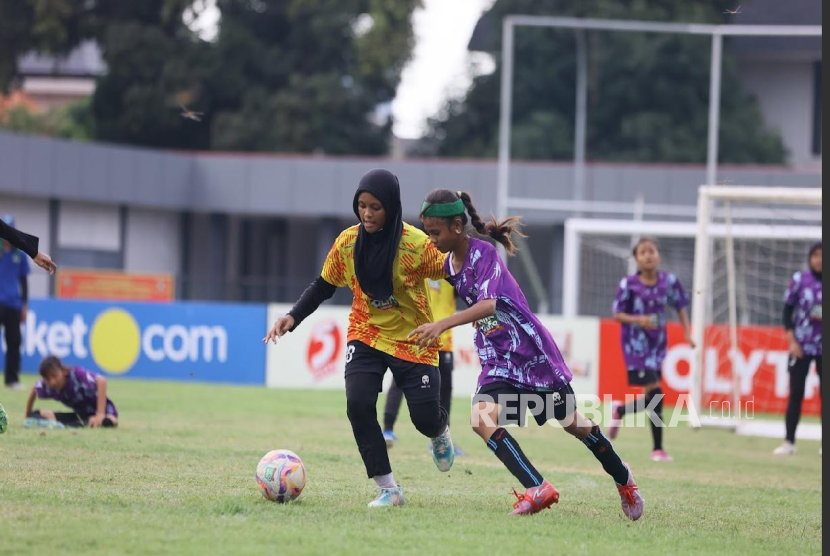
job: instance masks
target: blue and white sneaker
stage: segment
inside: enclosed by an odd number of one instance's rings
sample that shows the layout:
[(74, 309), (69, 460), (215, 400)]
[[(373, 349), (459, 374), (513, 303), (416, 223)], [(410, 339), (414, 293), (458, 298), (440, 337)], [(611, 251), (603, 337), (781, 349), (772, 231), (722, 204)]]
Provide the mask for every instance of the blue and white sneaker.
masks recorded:
[(381, 489), (377, 498), (368, 504), (368, 508), (386, 508), (406, 505), (402, 487), (398, 486), (396, 488), (388, 489)]
[(4, 433), (8, 427), (8, 417), (6, 412), (1, 403), (0, 406), (0, 434)]
[(58, 429), (62, 429), (66, 428), (64, 424), (58, 421), (44, 419), (33, 417), (28, 417), (24, 422), (24, 428), (41, 428)]
[(450, 434), (449, 427), (442, 434), (435, 438), (431, 439), (433, 460), (440, 472), (448, 472), (451, 468), (454, 462), (455, 453), (454, 448)]
[[(454, 456), (457, 457), (464, 456), (465, 452), (458, 446), (454, 444)], [(430, 454), (432, 453), (432, 445), (431, 441), (427, 444), (427, 449)]]
[(398, 439), (394, 432), (390, 430), (385, 430), (387, 431), (383, 431), (383, 436), (386, 443), (387, 449), (389, 449), (393, 447), (395, 443)]

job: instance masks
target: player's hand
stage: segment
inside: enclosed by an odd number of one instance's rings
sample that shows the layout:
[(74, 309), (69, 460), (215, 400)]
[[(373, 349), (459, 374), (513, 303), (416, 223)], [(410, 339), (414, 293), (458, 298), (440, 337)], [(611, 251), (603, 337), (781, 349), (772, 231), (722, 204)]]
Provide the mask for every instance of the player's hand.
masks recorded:
[(792, 357), (796, 359), (800, 359), (804, 357), (803, 351), (800, 345), (797, 341), (793, 340), (790, 343), (790, 347), (789, 351)]
[(427, 348), (437, 343), (441, 335), (444, 331), (438, 323), (426, 323), (413, 330), (408, 336), (409, 339), (414, 339), (417, 345), (422, 348)]
[(21, 309), (21, 322), (24, 323), (26, 322), (28, 313), (28, 307), (27, 303), (23, 303)]
[(52, 260), (49, 255), (48, 255), (39, 251), (34, 259), (35, 264), (36, 264), (51, 274), (54, 274), (58, 266)]
[(275, 321), (275, 323), (263, 339), (264, 343), (272, 342), (276, 344), (278, 338), (280, 338), (290, 330), (295, 324), (294, 318), (290, 315), (284, 315)]
[(91, 428), (95, 428), (101, 426), (106, 415), (100, 414), (96, 414), (90, 417), (88, 421), (87, 426)]
[(638, 326), (646, 330), (658, 329), (658, 324), (656, 323), (656, 319), (652, 319), (652, 315), (641, 315), (638, 320)]

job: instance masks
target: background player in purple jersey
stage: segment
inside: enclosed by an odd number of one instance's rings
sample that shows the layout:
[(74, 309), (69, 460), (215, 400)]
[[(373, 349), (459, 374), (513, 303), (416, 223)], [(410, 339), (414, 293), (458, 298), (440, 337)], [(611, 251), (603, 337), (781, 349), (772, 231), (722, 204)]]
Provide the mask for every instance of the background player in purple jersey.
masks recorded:
[(790, 377), (790, 391), (786, 417), (786, 441), (773, 452), (777, 455), (791, 455), (795, 453), (795, 433), (801, 414), (807, 376), (812, 362), (816, 362), (816, 368), (820, 381), (822, 370), (822, 246), (820, 242), (812, 246), (808, 255), (809, 268), (795, 273), (785, 294), (783, 318), (783, 323), (790, 345), (789, 373)]
[(612, 421), (609, 427), (609, 435), (613, 440), (617, 435), (623, 415), (645, 409), (649, 410), (653, 440), (653, 449), (651, 457), (652, 461), (672, 461), (672, 457), (663, 450), (662, 439), (662, 422), (663, 393), (661, 387), (662, 364), (667, 351), (666, 307), (670, 306), (677, 310), (687, 342), (694, 346), (690, 336), (690, 325), (686, 308), (689, 304), (689, 299), (676, 275), (658, 269), (660, 258), (657, 240), (643, 237), (633, 248), (633, 253), (638, 269), (637, 273), (623, 278), (618, 288), (612, 309), (615, 319), (622, 323), (621, 342), (630, 385), (643, 386), (644, 396), (626, 405), (616, 403), (612, 405)]
[(575, 410), (575, 395), (570, 385), (572, 376), (550, 333), (530, 310), (525, 297), (492, 244), (466, 234), (467, 212), (475, 231), (499, 241), (511, 255), (515, 250), (511, 237), (518, 222), (517, 218), (483, 223), (467, 193), (436, 190), (429, 195), (422, 208), (421, 215), (425, 230), (433, 244), (443, 253), (450, 252), (444, 264), (449, 280), (469, 308), (444, 319), (419, 326), (411, 334), (423, 348), (435, 344), (445, 331), (462, 324), (475, 323), (475, 341), (482, 369), (472, 415), (473, 429), (527, 490), (515, 503), (513, 514), (533, 514), (557, 502), (560, 493), (532, 465), (512, 435), (500, 425), (515, 422), (524, 424), (525, 411), (529, 408), (540, 426), (553, 417), (571, 434), (583, 442), (617, 484), (625, 515), (636, 521), (643, 513), (643, 499), (628, 466), (622, 461), (598, 426)]
[[(70, 368), (63, 365), (60, 359), (54, 356), (48, 356), (41, 363), (39, 370), (41, 377), (32, 389), (27, 401), (26, 418), (59, 422), (68, 427), (116, 427), (118, 423), (118, 412), (113, 403), (107, 396), (107, 383), (104, 377), (77, 366)], [(35, 398), (56, 400), (71, 408), (72, 412), (54, 412), (50, 410), (33, 410)]]

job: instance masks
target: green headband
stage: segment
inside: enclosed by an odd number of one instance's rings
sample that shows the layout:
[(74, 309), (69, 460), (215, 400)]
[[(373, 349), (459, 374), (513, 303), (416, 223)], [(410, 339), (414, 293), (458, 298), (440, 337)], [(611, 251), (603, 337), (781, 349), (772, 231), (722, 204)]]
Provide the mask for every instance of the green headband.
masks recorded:
[(428, 201), (424, 201), (421, 211), (421, 216), (432, 217), (450, 217), (462, 215), (465, 211), (464, 203), (462, 199), (457, 199), (456, 201), (448, 203), (429, 203)]

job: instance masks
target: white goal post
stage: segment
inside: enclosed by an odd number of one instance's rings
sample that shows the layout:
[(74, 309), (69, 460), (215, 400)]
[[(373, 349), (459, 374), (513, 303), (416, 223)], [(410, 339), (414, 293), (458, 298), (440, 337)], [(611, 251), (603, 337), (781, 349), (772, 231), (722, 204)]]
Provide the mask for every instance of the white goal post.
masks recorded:
[[(704, 185), (699, 188), (697, 214), (692, 295), (692, 339), (698, 347), (691, 367), (691, 399), (697, 409), (703, 411), (706, 356), (705, 350), (706, 330), (716, 303), (714, 290), (719, 285), (714, 276), (717, 270), (726, 275), (726, 298), (728, 325), (728, 347), (731, 354), (739, 350), (738, 331), (739, 327), (738, 312), (740, 307), (744, 313), (751, 313), (749, 296), (745, 294), (739, 301), (737, 258), (735, 251), (735, 241), (742, 239), (766, 240), (767, 247), (787, 242), (802, 243), (822, 240), (821, 220), (822, 188), (795, 188)], [(739, 410), (727, 420), (731, 428), (740, 431), (741, 423), (740, 405), (741, 401), (740, 375), (732, 369), (731, 404)], [(765, 211), (778, 218), (779, 222), (769, 223), (770, 218), (762, 218), (763, 223), (746, 225), (733, 223), (749, 212), (750, 216), (760, 211)], [(725, 420), (701, 418), (700, 425), (723, 426)], [(765, 292), (770, 299), (783, 299), (783, 290)], [(755, 422), (750, 433), (765, 435), (764, 427)], [(720, 259), (715, 260), (716, 240), (723, 240)], [(790, 269), (791, 273), (801, 269), (806, 261), (806, 254), (800, 253), (805, 259), (800, 266)], [(815, 437), (817, 433), (813, 431), (804, 436)], [(796, 266), (795, 258), (789, 267)], [(820, 427), (817, 434), (820, 439)]]
[[(783, 435), (783, 417), (770, 425), (755, 417), (741, 421), (737, 409), (746, 407), (747, 389), (757, 402), (758, 413), (780, 413), (786, 401), (786, 351), (782, 326), (783, 294), (794, 272), (805, 269), (809, 245), (822, 238), (819, 188), (800, 188), (700, 186), (700, 204), (690, 212), (699, 214), (696, 223), (686, 214), (671, 215), (674, 220), (657, 220), (652, 212), (644, 220), (642, 212), (633, 219), (572, 218), (565, 221), (562, 303), (564, 317), (589, 316), (610, 317), (612, 300), (621, 278), (635, 271), (631, 247), (639, 237), (653, 237), (660, 243), (661, 267), (676, 274), (691, 298), (692, 338), (696, 348), (683, 360), (688, 360), (688, 379), (685, 383), (698, 414), (705, 418), (692, 425), (715, 425), (753, 434)], [(802, 424), (797, 432), (800, 438), (820, 438), (820, 426)], [(720, 400), (717, 409), (730, 415), (706, 420), (713, 399)], [(751, 362), (753, 373), (745, 372)]]

